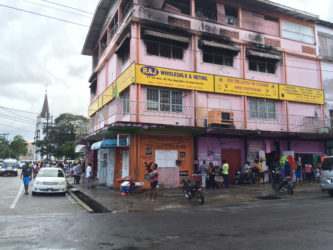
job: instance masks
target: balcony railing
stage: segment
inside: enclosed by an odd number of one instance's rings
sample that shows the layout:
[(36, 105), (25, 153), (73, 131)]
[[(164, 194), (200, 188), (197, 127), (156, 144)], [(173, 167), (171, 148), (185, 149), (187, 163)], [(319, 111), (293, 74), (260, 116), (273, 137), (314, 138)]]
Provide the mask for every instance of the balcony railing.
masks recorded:
[[(132, 122), (171, 125), (175, 126), (198, 127), (226, 127), (234, 129), (273, 131), (277, 132), (282, 131), (287, 132), (310, 133), (320, 133), (329, 132), (326, 127), (329, 123), (328, 119), (318, 116), (308, 116), (292, 114), (284, 114), (278, 113), (268, 116), (276, 118), (265, 119), (254, 117), (254, 115), (247, 111), (232, 109), (219, 109), (207, 107), (186, 105), (166, 104), (165, 103), (154, 106), (155, 110), (151, 110), (151, 103), (145, 102), (139, 102), (124, 100), (118, 98), (115, 99), (91, 117), (90, 124), (90, 133), (104, 127), (105, 125), (117, 122)], [(217, 113), (217, 118), (212, 118), (210, 114)], [(170, 105), (170, 109), (165, 108)], [(160, 111), (162, 110), (170, 110), (168, 111)], [(220, 119), (218, 116), (220, 111)], [(231, 117), (228, 122), (228, 117)]]

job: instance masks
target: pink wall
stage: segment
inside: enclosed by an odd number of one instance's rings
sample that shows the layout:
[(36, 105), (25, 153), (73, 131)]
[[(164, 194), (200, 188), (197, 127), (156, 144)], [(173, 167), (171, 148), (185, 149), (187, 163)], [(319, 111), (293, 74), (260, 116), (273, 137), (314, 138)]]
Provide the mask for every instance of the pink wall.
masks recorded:
[(318, 64), (316, 60), (314, 60), (298, 57), (287, 55), (286, 58), (287, 74), (288, 84), (298, 86), (311, 88), (320, 89), (321, 88), (320, 79), (320, 69), (318, 68)]
[(266, 34), (275, 36), (279, 36), (280, 31), (279, 28), (279, 23), (277, 22), (269, 21), (264, 19), (264, 15), (244, 10), (242, 10), (242, 18), (243, 20), (242, 25), (244, 29), (250, 30)]
[(117, 76), (117, 69), (116, 71), (117, 67), (116, 65), (117, 61), (117, 55), (115, 54), (113, 55), (112, 55), (109, 61), (108, 67), (109, 79), (108, 86), (110, 86), (112, 82), (116, 80)]
[(105, 69), (103, 66), (103, 68), (99, 73), (98, 71), (97, 82), (97, 87), (96, 96), (99, 96), (105, 89)]

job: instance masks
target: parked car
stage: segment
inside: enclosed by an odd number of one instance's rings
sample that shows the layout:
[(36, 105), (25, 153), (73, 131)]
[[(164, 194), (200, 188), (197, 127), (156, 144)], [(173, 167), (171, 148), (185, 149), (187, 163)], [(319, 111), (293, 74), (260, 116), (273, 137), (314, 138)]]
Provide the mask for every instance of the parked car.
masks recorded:
[(3, 176), (13, 175), (16, 176), (18, 175), (18, 163), (16, 159), (5, 159), (3, 162), (3, 163), (0, 168), (0, 175)]
[(326, 156), (323, 160), (321, 167), (321, 171), (320, 184), (321, 188), (323, 191), (327, 191), (329, 193), (332, 198), (333, 196), (333, 156)]
[(67, 182), (65, 178), (65, 175), (62, 169), (58, 168), (43, 168), (39, 170), (39, 171), (33, 182), (32, 192), (32, 196), (38, 193), (57, 193), (65, 195), (67, 191)]

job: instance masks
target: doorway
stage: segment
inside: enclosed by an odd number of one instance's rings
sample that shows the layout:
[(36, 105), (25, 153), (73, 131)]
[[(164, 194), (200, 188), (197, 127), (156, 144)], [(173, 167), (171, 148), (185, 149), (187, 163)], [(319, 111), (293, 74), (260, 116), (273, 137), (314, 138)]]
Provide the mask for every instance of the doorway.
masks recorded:
[(124, 150), (123, 152), (122, 150), (122, 178), (130, 176), (129, 175), (129, 152), (128, 150)]
[(234, 176), (241, 167), (241, 151), (237, 149), (224, 149), (222, 150), (221, 151), (221, 156), (222, 160), (226, 160), (226, 161), (229, 165), (229, 170), (228, 179), (229, 183), (232, 183)]

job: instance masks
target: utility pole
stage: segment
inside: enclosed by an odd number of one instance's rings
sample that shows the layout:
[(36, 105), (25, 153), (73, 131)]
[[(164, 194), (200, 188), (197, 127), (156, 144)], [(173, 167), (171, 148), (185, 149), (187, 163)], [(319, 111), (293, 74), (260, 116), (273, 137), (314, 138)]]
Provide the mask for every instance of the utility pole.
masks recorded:
[(5, 134), (0, 134), (1, 137), (2, 135), (3, 139), (3, 144), (4, 148), (3, 159), (7, 158), (6, 157), (5, 151), (5, 147), (6, 143), (5, 145), (6, 137), (7, 135), (8, 137), (9, 133), (3, 133)]

